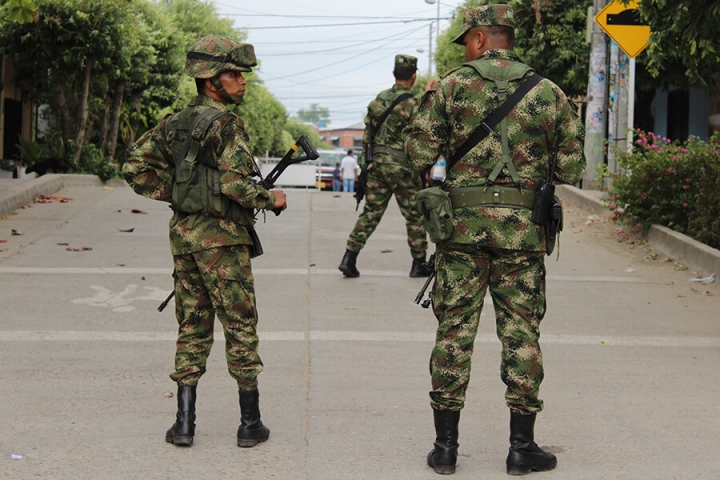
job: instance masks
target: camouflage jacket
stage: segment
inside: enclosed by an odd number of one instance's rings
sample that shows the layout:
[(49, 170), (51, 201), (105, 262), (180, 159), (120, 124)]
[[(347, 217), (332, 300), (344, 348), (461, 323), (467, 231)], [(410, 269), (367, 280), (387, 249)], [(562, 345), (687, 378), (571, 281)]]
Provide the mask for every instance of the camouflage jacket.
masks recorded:
[[(212, 124), (200, 146), (200, 155), (213, 155), (221, 174), (221, 193), (245, 208), (271, 209), (275, 202), (275, 196), (251, 179), (256, 168), (251, 152), (251, 144), (241, 119), (227, 110), (225, 105), (207, 96), (199, 95), (192, 100), (187, 107), (198, 114), (210, 107), (223, 111), (228, 111), (228, 115), (222, 116)], [(122, 169), (123, 176), (136, 193), (160, 201), (171, 202), (175, 164), (172, 152), (168, 148), (165, 125), (171, 116), (166, 116), (157, 126), (143, 135), (128, 151), (128, 159)], [(191, 224), (187, 215), (175, 214), (170, 223), (170, 244), (173, 255), (186, 254), (214, 247), (252, 243), (246, 227), (228, 220), (202, 214)]]
[[(373, 145), (387, 147), (403, 152), (404, 140), (401, 133), (411, 121), (417, 110), (418, 100), (415, 96), (398, 104), (376, 132), (373, 138)], [(392, 88), (380, 92), (377, 96), (368, 106), (368, 112), (364, 119), (365, 127), (362, 141), (363, 149), (362, 159), (366, 158), (367, 145), (370, 140), (371, 127), (375, 127), (378, 120), (396, 99), (400, 95), (413, 92), (401, 85), (396, 83)], [(405, 165), (405, 158), (401, 155), (394, 155), (386, 153), (374, 152), (372, 161), (379, 163), (397, 163)]]
[[(507, 116), (509, 154), (524, 189), (536, 190), (540, 182), (548, 177), (556, 139), (558, 147), (558, 158), (554, 181), (573, 185), (582, 178), (585, 166), (583, 150), (584, 130), (577, 113), (559, 87), (545, 78), (529, 92)], [(464, 65), (445, 73), (434, 89), (426, 92), (421, 101), (417, 116), (405, 132), (406, 136), (405, 148), (409, 164), (415, 171), (422, 171), (433, 165), (440, 154), (449, 159), (485, 118), (500, 105), (495, 82), (482, 78), (472, 66)], [(531, 210), (520, 208), (472, 206), (454, 209), (454, 231), (451, 242), (506, 249), (530, 251), (545, 251), (545, 230), (530, 221)], [(445, 188), (482, 186), (501, 157), (501, 129), (499, 124), (493, 132), (471, 150), (448, 173)], [(475, 62), (491, 62), (494, 66), (507, 68), (520, 62), (519, 56), (508, 50), (488, 50)], [(505, 167), (496, 180), (495, 185), (512, 186), (513, 182)], [(523, 77), (509, 83), (507, 95), (511, 95), (533, 71), (529, 69)]]

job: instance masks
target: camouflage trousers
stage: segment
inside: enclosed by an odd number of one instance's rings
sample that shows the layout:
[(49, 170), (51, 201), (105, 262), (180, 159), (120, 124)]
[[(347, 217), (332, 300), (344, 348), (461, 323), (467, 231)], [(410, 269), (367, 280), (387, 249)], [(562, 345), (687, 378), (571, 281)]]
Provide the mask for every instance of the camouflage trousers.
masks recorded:
[(174, 256), (175, 310), (179, 328), (176, 346), (175, 372), (169, 376), (180, 386), (195, 386), (206, 370), (206, 364), (213, 342), (214, 318), (216, 314), (223, 327), (225, 339), (225, 351), (229, 374), (237, 381), (239, 390), (248, 391), (257, 389), (257, 377), (264, 367), (258, 353), (257, 314), (252, 272), (247, 245), (236, 245), (208, 249), (190, 254)]
[(544, 375), (541, 350), (539, 344), (539, 326), (546, 310), (544, 253), (496, 249), (448, 242), (437, 246), (436, 253), (437, 278), (432, 294), (434, 312), (438, 322), (435, 346), (431, 354), (430, 368), (432, 387), (430, 394), (432, 407), (439, 410), (459, 410), (463, 408), (470, 377), (472, 354), (486, 292), (489, 287), (495, 311), (497, 335), (502, 344), (501, 365), (501, 379), (507, 386), (505, 400), (510, 409), (519, 413), (534, 413), (542, 410), (543, 402), (538, 398), (539, 388)]
[(414, 195), (422, 188), (420, 177), (407, 166), (390, 163), (378, 163), (372, 162), (368, 168), (364, 208), (349, 236), (346, 249), (357, 253), (364, 247), (368, 239), (376, 229), (385, 212), (391, 198), (394, 194), (401, 212), (406, 221), (406, 227), (411, 256), (416, 259), (425, 259), (427, 248), (426, 232), (421, 222), (421, 213), (414, 200)]

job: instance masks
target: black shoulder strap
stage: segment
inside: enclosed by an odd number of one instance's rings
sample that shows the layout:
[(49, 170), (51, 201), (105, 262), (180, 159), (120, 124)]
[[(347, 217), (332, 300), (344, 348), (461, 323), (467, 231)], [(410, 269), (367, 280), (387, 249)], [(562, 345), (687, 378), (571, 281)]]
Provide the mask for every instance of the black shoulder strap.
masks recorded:
[(532, 74), (510, 97), (491, 114), (487, 117), (473, 133), (456, 151), (447, 162), (446, 171), (453, 166), (473, 148), (487, 136), (532, 88), (544, 78), (536, 74)]
[(380, 116), (376, 124), (372, 129), (374, 133), (382, 124), (383, 124), (390, 114), (395, 107), (400, 103), (414, 96), (412, 93), (406, 93), (397, 97), (384, 113)]

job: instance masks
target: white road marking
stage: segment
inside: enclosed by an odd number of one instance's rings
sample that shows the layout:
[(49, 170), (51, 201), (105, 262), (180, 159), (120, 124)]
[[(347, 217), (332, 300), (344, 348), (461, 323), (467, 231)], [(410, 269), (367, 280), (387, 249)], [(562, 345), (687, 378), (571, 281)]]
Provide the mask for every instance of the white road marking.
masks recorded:
[(117, 293), (113, 293), (108, 289), (102, 286), (91, 286), (89, 287), (97, 292), (93, 297), (84, 298), (72, 300), (72, 304), (83, 304), (98, 307), (110, 308), (115, 312), (129, 312), (136, 308), (130, 304), (133, 302), (140, 301), (145, 301), (162, 302), (170, 292), (154, 287), (146, 286), (142, 289), (150, 292), (146, 295), (134, 296), (138, 289), (137, 285), (129, 284), (124, 291)]
[[(720, 337), (648, 336), (609, 336), (587, 335), (554, 335), (542, 334), (541, 345), (595, 346), (599, 348), (619, 347), (688, 348), (720, 348)], [(426, 343), (430, 344), (434, 342), (434, 332), (368, 332), (346, 331), (311, 331), (307, 334), (301, 331), (259, 331), (260, 342), (290, 341), (295, 342), (356, 342), (393, 342)], [(97, 331), (0, 331), (0, 342), (71, 341), (100, 341), (123, 342), (172, 341), (176, 340), (176, 332), (165, 332), (149, 331), (145, 332)], [(479, 334), (476, 339), (476, 343), (489, 344), (499, 344), (499, 340), (492, 334)], [(221, 332), (217, 330), (218, 338), (221, 338)]]
[[(53, 275), (97, 275), (101, 274), (118, 275), (148, 275), (159, 274), (168, 275), (172, 274), (172, 268), (136, 268), (118, 267), (76, 268), (69, 267), (63, 268), (17, 267), (0, 267), (0, 274), (30, 274)], [(575, 282), (625, 283), (646, 284), (661, 284), (648, 278), (624, 276), (589, 276), (547, 275), (547, 281)], [(336, 269), (326, 269), (312, 267), (305, 269), (300, 268), (288, 269), (279, 268), (275, 269), (253, 269), (253, 274), (257, 276), (268, 275), (298, 275), (341, 276), (340, 272)], [(383, 270), (363, 270), (362, 277), (407, 277), (409, 273), (405, 271)]]

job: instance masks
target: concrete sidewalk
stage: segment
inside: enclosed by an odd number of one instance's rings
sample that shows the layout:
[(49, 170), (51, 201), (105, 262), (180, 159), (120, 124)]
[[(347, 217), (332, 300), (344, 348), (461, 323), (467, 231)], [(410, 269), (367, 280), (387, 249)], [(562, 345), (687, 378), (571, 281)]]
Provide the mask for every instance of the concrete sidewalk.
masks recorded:
[[(35, 204), (0, 222), (0, 280), (0, 351), (3, 421), (0, 428), (0, 478), (123, 479), (205, 478), (306, 479), (438, 479), (424, 461), (434, 436), (427, 392), (430, 387), (427, 365), (436, 325), (432, 313), (411, 303), (424, 280), (408, 278), (410, 259), (400, 210), (393, 204), (358, 259), (361, 278), (345, 280), (336, 268), (357, 215), (351, 195), (299, 190), (287, 191), (290, 208), (278, 218), (271, 214), (257, 225), (266, 253), (254, 261), (262, 357), (267, 368), (260, 378), (262, 418), (272, 431), (270, 441), (252, 449), (238, 449), (233, 438), (240, 418), (235, 385), (226, 372), (221, 335), (198, 390), (198, 424), (194, 447), (182, 450), (164, 442), (164, 432), (174, 421), (175, 399), (165, 397), (176, 388), (170, 380), (176, 326), (171, 304), (162, 314), (155, 309), (170, 291), (172, 262), (167, 243), (168, 206), (136, 196), (127, 186), (64, 186), (56, 193), (73, 199), (68, 203)], [(568, 204), (559, 261), (548, 257), (548, 309), (542, 339), (547, 375), (540, 394), (547, 406), (538, 419), (536, 441), (558, 455), (558, 469), (531, 477), (550, 479), (714, 479), (720, 477), (720, 460), (710, 452), (720, 425), (720, 321), (720, 287), (689, 282), (696, 274), (657, 259), (644, 250), (613, 242), (583, 210)], [(500, 345), (494, 335), (492, 304), (487, 301), (475, 349), (473, 376), (460, 426), (460, 456), (456, 479), (507, 478), (503, 464), (507, 453), (508, 416), (498, 372)], [(12, 228), (25, 235), (9, 236)]]

